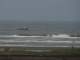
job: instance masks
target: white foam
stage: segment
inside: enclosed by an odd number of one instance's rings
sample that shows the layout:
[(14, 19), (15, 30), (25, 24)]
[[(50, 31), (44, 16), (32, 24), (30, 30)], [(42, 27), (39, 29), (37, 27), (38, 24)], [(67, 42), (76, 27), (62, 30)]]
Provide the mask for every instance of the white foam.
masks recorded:
[[(72, 41), (49, 41), (51, 40), (43, 41), (34, 40), (30, 40), (22, 41), (24, 40), (19, 41), (9, 40), (5, 41), (7, 40), (4, 40), (0, 41), (1, 44), (2, 42), (5, 43), (23, 43), (32, 42), (36, 43), (34, 42), (45, 43), (72, 43)], [(79, 41), (78, 40), (78, 42), (79, 42)]]
[(46, 37), (44, 36), (25, 36), (13, 35), (0, 35), (0, 37)]
[(48, 37), (46, 36), (25, 36), (13, 35), (13, 37)]
[(54, 34), (50, 35), (49, 34), (46, 36), (26, 36), (14, 35), (0, 35), (0, 37), (16, 37), (20, 38), (24, 37), (22, 38), (27, 37), (47, 37), (60, 38), (80, 38), (80, 37), (70, 37), (70, 35), (66, 34), (56, 34), (58, 35)]
[(70, 38), (70, 35), (66, 34), (59, 34), (57, 35), (53, 34), (52, 37), (57, 38)]

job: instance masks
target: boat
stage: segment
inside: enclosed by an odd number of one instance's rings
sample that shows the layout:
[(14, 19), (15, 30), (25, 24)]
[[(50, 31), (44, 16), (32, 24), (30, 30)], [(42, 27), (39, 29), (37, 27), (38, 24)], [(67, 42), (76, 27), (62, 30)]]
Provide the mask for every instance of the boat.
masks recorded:
[(29, 30), (29, 28), (25, 27), (21, 28), (17, 28), (16, 30)]
[(23, 28), (17, 28), (16, 31), (17, 29), (19, 33), (16, 34), (19, 36), (48, 36), (48, 34), (46, 33), (30, 33), (30, 32), (29, 28), (25, 27)]

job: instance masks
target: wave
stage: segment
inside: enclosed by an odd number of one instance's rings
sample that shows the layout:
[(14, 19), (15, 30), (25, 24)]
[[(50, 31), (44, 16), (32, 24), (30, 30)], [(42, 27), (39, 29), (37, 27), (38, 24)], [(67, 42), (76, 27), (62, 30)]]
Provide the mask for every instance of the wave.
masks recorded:
[(65, 38), (69, 38), (70, 36), (71, 35), (64, 34), (60, 34), (56, 35), (54, 34), (50, 35), (48, 34), (45, 36), (33, 36), (35, 35), (30, 36), (26, 36), (16, 35), (11, 35), (14, 37), (51, 37), (58, 38), (62, 37)]
[(57, 38), (80, 38), (80, 35), (78, 34), (59, 34), (55, 35), (57, 34), (52, 34), (52, 37)]
[(44, 43), (48, 43), (46, 42), (50, 43), (48, 42), (53, 43), (55, 42), (56, 43), (72, 43), (72, 41), (60, 41), (62, 40), (58, 41), (48, 40), (42, 41), (44, 40), (15, 40), (17, 41), (13, 40), (0, 40), (0, 44), (1, 42), (8, 43), (23, 43), (32, 42), (36, 43), (34, 42)]
[(15, 35), (0, 35), (0, 37), (47, 37), (45, 36), (27, 36)]
[[(0, 37), (46, 37), (59, 38), (77, 38), (77, 36), (73, 35), (74, 36), (67, 34), (48, 34), (45, 36), (33, 36), (35, 35), (30, 36), (26, 36), (22, 35), (24, 36), (18, 35), (14, 34), (16, 35), (0, 35)], [(79, 37), (79, 36), (78, 35), (78, 37)]]
[(54, 37), (61, 38), (59, 37), (66, 38), (70, 38), (70, 35), (66, 34), (59, 34), (57, 35), (53, 34), (52, 37)]
[(33, 36), (35, 35), (30, 36), (26, 36), (14, 35), (14, 37), (48, 37), (46, 36)]

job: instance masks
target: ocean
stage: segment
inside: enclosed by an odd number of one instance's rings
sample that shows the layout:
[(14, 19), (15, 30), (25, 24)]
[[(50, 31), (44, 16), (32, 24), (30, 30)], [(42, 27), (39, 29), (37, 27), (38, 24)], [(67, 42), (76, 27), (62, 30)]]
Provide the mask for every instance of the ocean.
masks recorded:
[[(80, 47), (80, 37), (71, 37), (68, 35), (66, 34), (71, 33), (79, 32), (80, 31), (79, 24), (78, 22), (76, 25), (76, 22), (68, 21), (52, 21), (54, 22), (50, 21), (46, 21), (46, 22), (44, 21), (40, 22), (42, 21), (32, 22), (34, 21), (30, 22), (20, 21), (16, 21), (10, 20), (12, 21), (8, 20), (10, 21), (0, 21), (0, 47), (72, 47), (72, 46), (76, 47)], [(17, 34), (21, 33), (36, 34), (34, 33), (39, 34), (44, 34), (44, 33), (48, 34), (52, 34), (52, 36), (20, 36)], [(26, 27), (30, 29), (27, 31), (19, 31), (15, 29), (20, 28), (24, 28), (22, 27)], [(60, 34), (57, 36), (53, 33), (56, 33), (55, 32)]]

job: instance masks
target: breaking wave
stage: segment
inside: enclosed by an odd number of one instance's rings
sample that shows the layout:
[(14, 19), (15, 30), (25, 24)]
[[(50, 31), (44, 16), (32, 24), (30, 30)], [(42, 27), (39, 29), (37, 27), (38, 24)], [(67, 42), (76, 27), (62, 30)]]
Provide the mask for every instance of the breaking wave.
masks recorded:
[(71, 35), (65, 34), (59, 34), (57, 35), (53, 34), (52, 37), (58, 37), (69, 38), (70, 36)]
[(15, 35), (0, 35), (0, 37), (47, 37), (45, 36), (27, 36)]
[(37, 36), (31, 35), (33, 36), (27, 36), (15, 35), (0, 35), (0, 37), (47, 37), (60, 38), (74, 38), (78, 36), (72, 36), (68, 34), (54, 34), (50, 35), (52, 34), (48, 34), (45, 36)]

